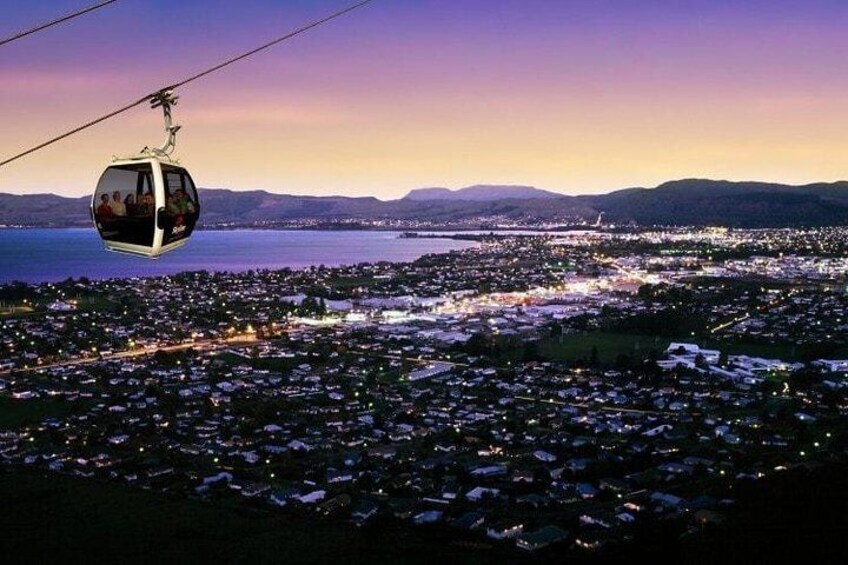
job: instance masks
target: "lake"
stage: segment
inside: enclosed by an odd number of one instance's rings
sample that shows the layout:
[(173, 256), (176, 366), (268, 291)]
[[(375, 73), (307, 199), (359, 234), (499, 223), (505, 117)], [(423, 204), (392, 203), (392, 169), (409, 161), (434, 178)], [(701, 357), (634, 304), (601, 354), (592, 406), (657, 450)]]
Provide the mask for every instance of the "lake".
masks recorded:
[(476, 246), (474, 242), (437, 238), (400, 238), (400, 232), (353, 231), (241, 230), (223, 231), (197, 231), (184, 247), (155, 260), (141, 258), (105, 251), (98, 235), (93, 229), (0, 229), (0, 283), (16, 280), (28, 282), (49, 282), (84, 276), (93, 279), (163, 275), (196, 270), (221, 271), (245, 271), (255, 269), (301, 268), (313, 265), (337, 266), (380, 261), (403, 262), (414, 260), (426, 254), (446, 252)]

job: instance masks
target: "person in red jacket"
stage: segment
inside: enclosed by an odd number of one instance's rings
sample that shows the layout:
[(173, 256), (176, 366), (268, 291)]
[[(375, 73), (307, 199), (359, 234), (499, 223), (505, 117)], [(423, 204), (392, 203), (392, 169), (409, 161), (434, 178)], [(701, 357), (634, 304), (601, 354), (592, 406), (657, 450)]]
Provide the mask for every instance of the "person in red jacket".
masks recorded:
[(101, 194), (101, 201), (100, 205), (96, 208), (96, 215), (98, 219), (105, 220), (112, 219), (114, 216), (112, 208), (110, 204), (109, 198), (109, 194)]

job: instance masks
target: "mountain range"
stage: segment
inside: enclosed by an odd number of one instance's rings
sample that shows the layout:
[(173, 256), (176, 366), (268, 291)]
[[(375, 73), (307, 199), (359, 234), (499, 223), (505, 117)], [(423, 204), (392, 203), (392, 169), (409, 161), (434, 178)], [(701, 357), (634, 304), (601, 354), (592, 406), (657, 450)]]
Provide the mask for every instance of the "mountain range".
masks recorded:
[[(736, 182), (699, 179), (687, 179), (664, 183), (654, 188), (630, 188), (604, 194), (571, 196), (525, 186), (478, 185), (456, 190), (441, 188), (415, 189), (399, 200), (382, 201), (372, 197), (300, 196), (273, 193), (262, 190), (238, 191), (223, 189), (201, 189), (202, 222), (207, 226), (234, 225), (238, 226), (283, 225), (301, 222), (324, 224), (384, 221), (388, 223), (430, 224), (471, 227), (489, 227), (508, 222), (532, 226), (537, 224), (593, 222), (603, 212), (604, 222), (646, 225), (719, 225), (731, 227), (809, 227), (848, 224), (848, 182), (820, 183), (798, 186), (756, 182)], [(21, 225), (37, 227), (90, 226), (89, 197), (71, 198), (50, 194), (18, 195), (0, 193), (0, 225)]]
[(565, 195), (528, 186), (479, 185), (475, 185), (455, 190), (444, 188), (426, 188), (414, 189), (405, 196), (403, 200), (422, 201), (470, 201), (487, 202), (510, 199), (542, 199), (560, 198)]

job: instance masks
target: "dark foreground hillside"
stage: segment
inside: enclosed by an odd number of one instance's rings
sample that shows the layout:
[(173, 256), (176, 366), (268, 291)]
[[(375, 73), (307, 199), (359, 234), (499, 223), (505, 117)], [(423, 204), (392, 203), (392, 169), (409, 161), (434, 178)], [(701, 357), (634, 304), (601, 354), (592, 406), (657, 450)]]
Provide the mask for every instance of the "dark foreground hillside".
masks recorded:
[(723, 527), (682, 538), (672, 524), (655, 524), (638, 531), (633, 545), (596, 556), (576, 553), (566, 547), (550, 548), (532, 556), (506, 546), (486, 543), (482, 536), (454, 543), (438, 530), (416, 530), (393, 522), (357, 529), (343, 522), (275, 512), (271, 509), (245, 507), (239, 503), (205, 503), (113, 485), (26, 470), (0, 469), (0, 548), (4, 563), (42, 562), (59, 563), (103, 562), (118, 563), (243, 563), (266, 562), (295, 563), (432, 563), (437, 554), (439, 563), (556, 562), (638, 562), (645, 559), (666, 563), (780, 563), (784, 562), (843, 563), (848, 559), (848, 473), (843, 465), (814, 470), (793, 470), (741, 488), (736, 497), (739, 502)]

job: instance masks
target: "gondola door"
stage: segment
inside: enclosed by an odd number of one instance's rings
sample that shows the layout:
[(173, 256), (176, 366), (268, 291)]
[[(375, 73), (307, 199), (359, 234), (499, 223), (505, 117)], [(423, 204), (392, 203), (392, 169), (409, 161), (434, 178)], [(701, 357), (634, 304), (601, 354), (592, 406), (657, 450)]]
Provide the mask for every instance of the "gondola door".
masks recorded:
[(158, 217), (158, 227), (162, 232), (161, 248), (164, 252), (183, 245), (193, 232), (199, 216), (200, 208), (196, 187), (191, 177), (186, 169), (167, 163), (162, 163), (161, 168), (164, 208), (164, 212), (160, 210)]
[(154, 158), (145, 160), (117, 162), (108, 167), (99, 180), (92, 204), (92, 213), (96, 227), (107, 249), (147, 256), (156, 256), (157, 240), (161, 241), (156, 224), (156, 200), (164, 201), (164, 197), (158, 195), (157, 177), (161, 176), (159, 164)]

